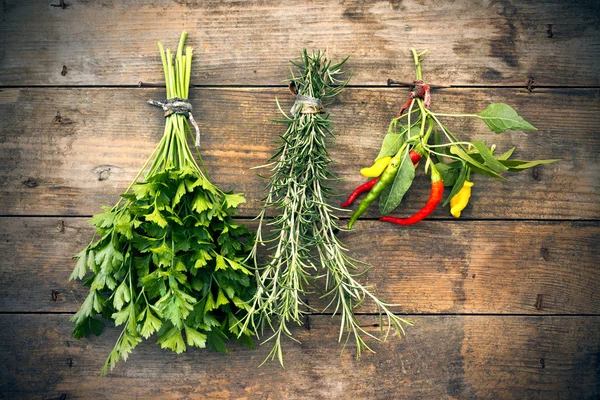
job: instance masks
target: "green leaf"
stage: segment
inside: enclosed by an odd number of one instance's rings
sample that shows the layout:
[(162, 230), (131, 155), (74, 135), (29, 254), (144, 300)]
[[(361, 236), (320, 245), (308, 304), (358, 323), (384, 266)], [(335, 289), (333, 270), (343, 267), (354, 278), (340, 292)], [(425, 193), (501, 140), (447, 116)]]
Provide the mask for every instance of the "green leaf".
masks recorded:
[(146, 316), (140, 333), (144, 338), (148, 339), (149, 337), (160, 329), (162, 325), (162, 321), (152, 314), (149, 307), (146, 311)]
[(180, 328), (183, 326), (183, 322), (194, 308), (195, 299), (180, 290), (172, 290), (172, 292), (164, 295), (155, 305), (161, 312), (164, 318), (170, 321), (176, 327)]
[(482, 157), (484, 161), (484, 164), (491, 168), (493, 171), (498, 172), (505, 171), (509, 169), (502, 164), (495, 158), (490, 150), (489, 150), (484, 142), (476, 141), (478, 142), (473, 142), (473, 146), (477, 149), (479, 153)]
[[(401, 125), (400, 132), (388, 132), (384, 138), (381, 147), (379, 154), (375, 160), (388, 156), (395, 156), (401, 148), (406, 140), (407, 136), (407, 128), (405, 125)], [(410, 137), (416, 136), (420, 134), (420, 126), (412, 125), (410, 132)]]
[(131, 303), (121, 310), (112, 314), (112, 319), (114, 320), (115, 326), (118, 326), (127, 322), (129, 322), (128, 321), (130, 317), (134, 317), (133, 319), (135, 322), (135, 307), (133, 303)]
[(460, 172), (449, 195), (443, 205), (444, 206), (446, 206), (455, 195), (460, 191), (463, 186), (469, 172), (469, 167), (465, 165), (464, 165), (460, 171)]
[(385, 136), (382, 142), (381, 148), (379, 153), (375, 160), (381, 159), (381, 158), (389, 156), (394, 156), (400, 149), (405, 140), (405, 133), (388, 132)]
[(228, 193), (224, 194), (224, 204), (226, 208), (237, 208), (239, 204), (242, 204), (246, 202), (246, 200), (242, 194), (226, 194)]
[(499, 160), (508, 160), (513, 153), (516, 148), (517, 147), (513, 147), (498, 157), (496, 158)]
[(560, 161), (560, 159), (549, 159), (545, 160), (536, 160), (532, 161), (516, 160), (502, 160), (500, 161), (503, 165), (507, 167), (509, 171), (513, 172), (517, 172), (540, 165), (549, 164), (555, 162)]
[(86, 248), (80, 252), (72, 258), (77, 258), (78, 260), (73, 271), (70, 276), (68, 280), (82, 279), (86, 275), (87, 271), (87, 261), (86, 263), (87, 248)]
[(208, 261), (213, 259), (211, 258), (213, 258), (209, 252), (205, 250), (198, 250), (194, 255), (193, 259), (195, 259), (194, 268), (198, 269), (202, 268), (207, 265)]
[(459, 170), (448, 165), (444, 163), (436, 163), (435, 166), (441, 176), (445, 186), (451, 186), (455, 183), (457, 178), (459, 174)]
[(172, 201), (172, 207), (175, 207), (180, 202), (182, 197), (186, 194), (186, 189), (185, 182), (183, 181), (181, 182), (180, 182), (177, 189)]
[(107, 207), (103, 207), (104, 211), (103, 213), (100, 213), (93, 216), (89, 223), (94, 226), (101, 228), (108, 228), (113, 226), (114, 219), (115, 213), (111, 211), (111, 209)]
[(158, 208), (155, 207), (154, 211), (150, 214), (145, 215), (145, 220), (156, 223), (158, 225), (162, 228), (166, 228), (168, 225), (168, 223), (159, 211)]
[(76, 314), (71, 317), (71, 321), (77, 324), (81, 324), (86, 318), (94, 315), (98, 313), (102, 312), (103, 306), (104, 305), (102, 296), (95, 290), (91, 290), (85, 300), (80, 307)]
[(485, 165), (480, 163), (469, 155), (456, 145), (451, 145), (450, 150), (451, 154), (457, 155), (464, 161), (471, 165), (473, 169), (480, 173), (484, 172), (485, 175), (497, 178), (506, 179)]
[(201, 213), (201, 212), (209, 209), (212, 207), (212, 203), (206, 199), (206, 197), (201, 193), (197, 193), (192, 203), (192, 210), (196, 211), (197, 213)]
[(123, 261), (123, 254), (118, 251), (114, 244), (115, 240), (108, 240), (105, 246), (101, 249), (97, 251), (95, 255), (95, 259), (96, 263), (100, 265), (100, 269), (103, 273), (108, 274), (121, 265)]
[(130, 302), (130, 291), (128, 286), (125, 280), (117, 287), (117, 289), (114, 294), (113, 304), (116, 310), (121, 310), (124, 305), (125, 304)]
[(508, 105), (503, 103), (494, 103), (487, 106), (487, 108), (478, 115), (488, 126), (494, 133), (501, 133), (509, 129), (514, 130), (538, 130), (521, 117), (520, 117), (514, 109)]
[(209, 348), (215, 351), (222, 353), (227, 353), (227, 349), (224, 340), (228, 338), (224, 333), (217, 329), (218, 330), (211, 330), (207, 335), (207, 344)]
[(178, 354), (180, 354), (186, 350), (186, 346), (182, 336), (182, 332), (180, 328), (174, 327), (160, 336), (157, 341), (157, 344), (160, 344), (162, 349), (169, 349)]
[(195, 330), (191, 328), (186, 325), (185, 327), (186, 339), (188, 345), (197, 347), (202, 348), (206, 347), (207, 336), (206, 335)]
[(227, 266), (225, 262), (224, 257), (219, 254), (217, 254), (216, 257), (216, 264), (215, 271), (222, 270), (226, 270), (227, 268)]
[(226, 305), (230, 303), (229, 302), (224, 293), (221, 289), (219, 289), (217, 299), (215, 304), (215, 308), (217, 308), (222, 305)]
[(234, 297), (232, 300), (236, 307), (248, 311), (251, 309), (250, 305), (245, 301), (237, 297)]
[(125, 330), (123, 334), (109, 355), (101, 371), (101, 375), (106, 375), (110, 366), (110, 370), (114, 369), (119, 359), (127, 360), (129, 355), (133, 350), (142, 340), (137, 334), (132, 334), (126, 331)]
[(114, 224), (114, 228), (116, 232), (124, 235), (128, 239), (133, 239), (133, 225), (131, 221), (131, 214), (128, 212), (123, 212), (120, 216), (115, 219)]
[(415, 169), (409, 156), (409, 152), (407, 148), (402, 158), (400, 166), (392, 184), (385, 188), (382, 193), (379, 201), (380, 213), (382, 215), (386, 215), (393, 211), (400, 203), (404, 195), (411, 185), (415, 175)]
[(212, 310), (216, 308), (212, 293), (208, 292), (206, 302), (204, 310), (205, 314)]
[(230, 265), (233, 270), (240, 271), (247, 275), (253, 275), (253, 272), (250, 271), (241, 264), (237, 262), (230, 259), (227, 259), (228, 264)]
[(90, 334), (100, 335), (104, 327), (104, 323), (93, 317), (85, 317), (80, 323), (76, 323), (73, 329), (72, 334), (77, 339), (90, 336)]

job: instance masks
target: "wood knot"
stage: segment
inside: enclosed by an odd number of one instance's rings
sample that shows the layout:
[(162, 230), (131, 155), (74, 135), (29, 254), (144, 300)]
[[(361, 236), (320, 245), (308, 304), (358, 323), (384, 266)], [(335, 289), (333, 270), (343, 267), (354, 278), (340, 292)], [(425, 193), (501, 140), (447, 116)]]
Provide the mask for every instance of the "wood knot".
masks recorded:
[(539, 362), (541, 366), (542, 369), (545, 369), (545, 359), (543, 358), (541, 358)]
[(38, 186), (38, 185), (37, 181), (33, 178), (27, 178), (26, 180), (22, 181), (22, 184), (27, 187), (30, 188), (34, 188)]
[(74, 122), (70, 119), (65, 117), (62, 117), (60, 111), (57, 111), (57, 112), (56, 116), (52, 119), (53, 124), (58, 125), (68, 125), (73, 123)]
[(65, 65), (63, 65), (62, 69), (60, 74), (63, 76), (66, 76), (68, 72), (67, 66)]
[(60, 0), (59, 3), (60, 4), (51, 4), (52, 7), (59, 7), (63, 9), (65, 9), (70, 5), (63, 0)]
[(60, 220), (57, 226), (56, 230), (60, 233), (64, 233), (65, 231), (65, 224), (64, 220)]
[(540, 254), (542, 258), (546, 261), (550, 260), (549, 259), (549, 249), (544, 247), (543, 246), (540, 250)]
[(547, 27), (548, 27), (547, 32), (547, 37), (549, 38), (553, 38), (554, 33), (553, 30), (553, 24), (548, 24)]
[(99, 175), (98, 179), (99, 181), (103, 181), (109, 179), (110, 175), (110, 168), (103, 170), (99, 172)]
[(113, 171), (113, 170), (117, 170), (120, 168), (117, 166), (112, 165), (108, 165), (104, 164), (106, 165), (99, 165), (92, 169), (92, 173), (97, 175), (97, 180), (100, 181), (104, 181), (109, 179)]
[(541, 311), (543, 307), (543, 296), (542, 294), (538, 294), (536, 300), (535, 304), (535, 308), (539, 311)]
[(51, 298), (52, 302), (55, 302), (62, 301), (62, 297), (60, 292), (55, 290), (52, 290), (51, 293)]
[(71, 367), (72, 369), (74, 362), (73, 358), (67, 358), (67, 364), (70, 369)]
[(541, 168), (540, 170), (539, 166), (536, 166), (531, 169), (531, 174), (532, 178), (536, 181), (541, 181), (542, 177)]

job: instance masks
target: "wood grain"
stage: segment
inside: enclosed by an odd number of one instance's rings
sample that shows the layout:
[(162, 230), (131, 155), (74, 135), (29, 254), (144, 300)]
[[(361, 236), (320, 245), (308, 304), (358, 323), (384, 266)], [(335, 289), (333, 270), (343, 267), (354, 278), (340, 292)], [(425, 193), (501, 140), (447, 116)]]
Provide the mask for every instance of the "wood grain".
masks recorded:
[[(354, 257), (372, 263), (373, 268), (360, 278), (361, 282), (368, 283), (381, 299), (402, 306), (395, 309), (402, 313), (546, 314), (597, 314), (600, 309), (600, 272), (597, 267), (597, 255), (600, 250), (600, 223), (545, 222), (425, 222), (405, 230), (376, 221), (358, 223), (360, 229), (340, 234), (340, 238), (351, 250)], [(89, 242), (93, 231), (82, 218), (0, 218), (0, 252), (3, 256), (0, 267), (0, 312), (75, 312), (85, 298), (88, 289), (68, 279), (74, 265), (71, 255), (75, 254)], [(310, 299), (310, 305), (323, 308), (326, 303), (315, 294)], [(373, 305), (368, 302), (359, 312), (375, 312)]]
[[(285, 343), (286, 370), (273, 363), (256, 368), (268, 353), (268, 344), (252, 351), (235, 344), (230, 345), (230, 355), (224, 356), (205, 350), (192, 349), (180, 355), (171, 353), (150, 342), (142, 343), (126, 363), (121, 362), (107, 377), (101, 378), (97, 374), (120, 331), (110, 327), (102, 336), (78, 340), (70, 338), (70, 326), (67, 315), (1, 315), (0, 320), (0, 348), (3, 358), (0, 388), (4, 397), (25, 399), (44, 397), (132, 399), (181, 399), (185, 398), (212, 399), (307, 399), (353, 398), (358, 399), (422, 398), (499, 398), (503, 399), (596, 398), (600, 393), (597, 378), (600, 347), (600, 317), (478, 317), (474, 316), (434, 317), (415, 317), (416, 324), (401, 341), (393, 337), (382, 343), (374, 343), (376, 354), (366, 354), (358, 361), (354, 360), (352, 346), (341, 355), (334, 354), (342, 347), (337, 342), (337, 322), (325, 316), (311, 317), (311, 330), (296, 329), (295, 333), (303, 344)], [(377, 333), (376, 317), (362, 317), (361, 321), (370, 332)]]
[(531, 2), (521, 1), (378, 1), (350, 2), (342, 0), (310, 2), (282, 0), (274, 2), (228, 1), (109, 1), (70, 0), (67, 8), (54, 7), (51, 0), (22, 1), (3, 0), (0, 17), (0, 85), (137, 85), (139, 81), (162, 83), (162, 73), (155, 42), (160, 40), (175, 48), (182, 29), (190, 33), (188, 42), (195, 50), (192, 83), (206, 85), (279, 85), (287, 73), (288, 60), (297, 58), (302, 48), (327, 49), (334, 60), (351, 55), (348, 65), (353, 71), (352, 84), (384, 85), (389, 77), (410, 82), (414, 75), (409, 47), (431, 50), (425, 65), (425, 79), (436, 84), (470, 85), (525, 85), (531, 76), (538, 85), (599, 86), (600, 12), (598, 2), (592, 0)]
[[(0, 99), (0, 164), (0, 215), (90, 215), (99, 211), (101, 204), (114, 204), (157, 144), (164, 128), (162, 112), (144, 103), (149, 98), (162, 98), (165, 91), (157, 89), (3, 89)], [(480, 120), (446, 119), (449, 127), (461, 138), (496, 143), (500, 152), (517, 145), (516, 158), (527, 159), (559, 158), (560, 162), (509, 176), (508, 182), (477, 176), (471, 202), (461, 218), (522, 219), (598, 219), (600, 215), (600, 188), (598, 155), (600, 151), (600, 103), (598, 90), (569, 89), (537, 90), (533, 93), (514, 89), (447, 89), (434, 92), (432, 110), (440, 112), (474, 113), (484, 109), (489, 102), (508, 102), (540, 130), (536, 132), (507, 132), (501, 135), (493, 134)], [(293, 101), (285, 89), (227, 89), (194, 89), (192, 100), (202, 133), (202, 153), (213, 181), (227, 190), (233, 188), (246, 194), (248, 202), (241, 211), (244, 216), (257, 215), (264, 182), (251, 167), (265, 163), (273, 152), (283, 126), (270, 120), (279, 117), (273, 98), (278, 97), (287, 110)], [(331, 167), (344, 181), (332, 183), (334, 188), (341, 196), (331, 201), (335, 203), (365, 180), (358, 173), (359, 168), (370, 164), (377, 153), (388, 124), (407, 95), (407, 89), (346, 89), (329, 108), (337, 137), (330, 145), (331, 155), (338, 162)], [(409, 215), (425, 204), (429, 191), (428, 180), (420, 169), (413, 186), (403, 202), (399, 215)], [(450, 218), (448, 208), (438, 208), (433, 218)], [(70, 124), (54, 123), (57, 110)], [(377, 217), (375, 209), (366, 216)]]

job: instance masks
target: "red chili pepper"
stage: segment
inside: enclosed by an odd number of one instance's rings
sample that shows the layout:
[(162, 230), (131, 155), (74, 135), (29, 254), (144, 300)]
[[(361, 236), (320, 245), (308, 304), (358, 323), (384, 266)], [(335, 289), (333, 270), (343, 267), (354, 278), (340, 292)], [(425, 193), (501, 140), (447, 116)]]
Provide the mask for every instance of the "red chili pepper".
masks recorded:
[(421, 155), (415, 151), (413, 150), (412, 149), (409, 153), (409, 155), (413, 164), (415, 165), (420, 161), (421, 157)]
[(432, 213), (440, 202), (443, 196), (444, 186), (441, 176), (437, 170), (433, 167), (431, 178), (432, 183), (430, 196), (428, 201), (422, 209), (412, 216), (408, 218), (399, 218), (387, 216), (380, 218), (380, 221), (389, 222), (400, 225), (411, 225), (420, 222)]
[(345, 202), (340, 205), (343, 207), (347, 207), (351, 205), (356, 199), (359, 195), (367, 191), (370, 191), (380, 178), (378, 177), (372, 180), (371, 180), (360, 186), (353, 191)]

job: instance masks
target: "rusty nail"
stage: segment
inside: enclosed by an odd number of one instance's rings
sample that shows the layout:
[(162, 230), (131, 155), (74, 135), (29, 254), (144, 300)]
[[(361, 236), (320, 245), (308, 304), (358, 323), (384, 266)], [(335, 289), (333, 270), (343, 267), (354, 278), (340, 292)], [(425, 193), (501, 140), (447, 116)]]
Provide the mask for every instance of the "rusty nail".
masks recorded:
[(68, 71), (67, 70), (67, 66), (65, 65), (64, 64), (61, 71), (61, 75), (64, 76), (66, 76)]
[(535, 83), (534, 78), (530, 76), (527, 82), (527, 86), (526, 87), (529, 92), (532, 92), (533, 90), (533, 86)]

